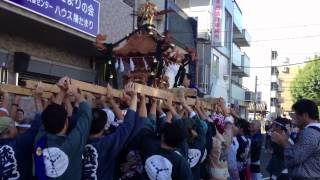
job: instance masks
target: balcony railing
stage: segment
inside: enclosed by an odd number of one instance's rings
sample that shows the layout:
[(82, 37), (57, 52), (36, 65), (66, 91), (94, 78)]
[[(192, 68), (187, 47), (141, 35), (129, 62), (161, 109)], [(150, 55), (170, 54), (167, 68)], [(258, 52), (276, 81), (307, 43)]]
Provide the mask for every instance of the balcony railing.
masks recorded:
[(250, 74), (250, 68), (247, 67), (250, 67), (250, 60), (246, 53), (242, 53), (237, 45), (233, 44), (233, 62), (232, 60), (233, 65), (232, 70), (232, 74), (237, 76), (244, 77), (248, 77)]
[(233, 1), (234, 5), (234, 15), (233, 13), (234, 21), (234, 28), (235, 32), (240, 33), (241, 33), (242, 28), (243, 30), (243, 26), (242, 17), (243, 19), (242, 13), (237, 3), (235, 2), (237, 1)]
[(250, 74), (250, 68), (247, 67), (250, 67), (250, 59), (247, 55), (246, 53), (243, 53), (241, 57), (242, 62), (242, 66), (243, 72), (247, 75), (245, 76), (249, 76)]
[(254, 101), (254, 92), (250, 91), (246, 91), (245, 94), (245, 100), (246, 102), (250, 102)]
[(231, 92), (231, 97), (234, 99), (242, 101), (245, 101), (245, 93), (247, 90), (243, 87), (237, 83), (233, 81), (232, 80), (231, 87), (232, 85), (231, 89), (232, 93)]
[(242, 64), (241, 51), (239, 47), (234, 43), (233, 44), (233, 58), (232, 63), (236, 66), (241, 66)]
[(243, 30), (239, 33), (234, 33), (234, 35), (233, 39), (235, 43), (242, 47), (246, 47), (250, 46), (251, 37), (247, 30), (245, 29), (241, 29)]

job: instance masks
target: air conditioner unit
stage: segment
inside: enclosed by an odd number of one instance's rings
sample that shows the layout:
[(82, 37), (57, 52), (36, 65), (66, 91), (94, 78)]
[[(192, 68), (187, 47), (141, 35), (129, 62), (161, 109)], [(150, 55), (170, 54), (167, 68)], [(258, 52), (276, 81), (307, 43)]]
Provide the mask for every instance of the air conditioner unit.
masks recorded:
[(226, 74), (224, 76), (223, 74), (223, 78), (225, 81), (229, 80), (229, 76), (230, 75)]
[(198, 32), (198, 38), (201, 39), (208, 40), (208, 42), (211, 38), (210, 39), (211, 36), (209, 32), (207, 31), (203, 31), (201, 32), (202, 31)]

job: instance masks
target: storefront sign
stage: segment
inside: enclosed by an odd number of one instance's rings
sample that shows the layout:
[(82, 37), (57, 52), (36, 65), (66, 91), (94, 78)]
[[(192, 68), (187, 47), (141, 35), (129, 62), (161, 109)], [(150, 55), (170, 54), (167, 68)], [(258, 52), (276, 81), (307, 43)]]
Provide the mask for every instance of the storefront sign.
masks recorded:
[(99, 32), (99, 25), (100, 3), (96, 0), (4, 0), (4, 1), (37, 14), (72, 28), (87, 34), (95, 37)]
[(214, 7), (213, 22), (212, 39), (212, 45), (215, 46), (221, 46), (222, 42), (222, 14), (223, 0), (213, 0), (213, 5), (214, 3), (213, 9)]

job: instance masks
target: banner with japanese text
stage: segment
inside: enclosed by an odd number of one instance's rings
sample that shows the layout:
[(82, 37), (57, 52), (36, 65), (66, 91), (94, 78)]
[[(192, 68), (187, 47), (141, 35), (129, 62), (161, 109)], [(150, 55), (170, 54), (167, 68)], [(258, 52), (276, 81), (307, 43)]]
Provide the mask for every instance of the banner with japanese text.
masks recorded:
[(4, 0), (4, 1), (37, 14), (57, 22), (74, 29), (95, 37), (99, 32), (99, 23), (100, 5), (99, 1), (95, 0)]
[(212, 45), (213, 47), (217, 47), (222, 46), (222, 37), (223, 39), (222, 29), (223, 9), (223, 1), (225, 0), (213, 0), (213, 20), (212, 37)]

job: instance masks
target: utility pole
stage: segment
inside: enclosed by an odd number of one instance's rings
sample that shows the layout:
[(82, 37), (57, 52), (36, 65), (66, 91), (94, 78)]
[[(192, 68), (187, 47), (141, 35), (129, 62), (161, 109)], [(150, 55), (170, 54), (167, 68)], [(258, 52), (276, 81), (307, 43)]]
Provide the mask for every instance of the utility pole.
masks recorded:
[(256, 120), (256, 116), (257, 104), (257, 83), (258, 79), (256, 75), (255, 80), (255, 86), (254, 101), (254, 120)]

